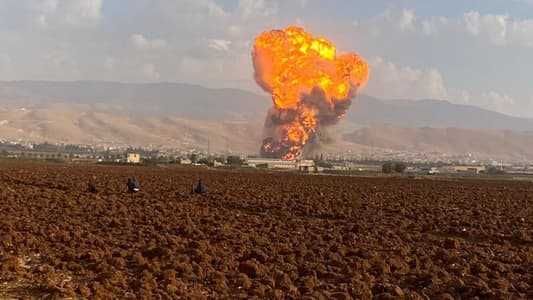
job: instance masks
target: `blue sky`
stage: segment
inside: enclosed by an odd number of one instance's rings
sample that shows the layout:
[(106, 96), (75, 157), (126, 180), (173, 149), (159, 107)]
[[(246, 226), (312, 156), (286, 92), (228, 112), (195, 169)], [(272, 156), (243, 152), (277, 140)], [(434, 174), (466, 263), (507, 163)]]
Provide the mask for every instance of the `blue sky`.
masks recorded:
[(250, 53), (252, 39), (262, 31), (297, 23), (315, 34), (326, 36), (338, 45), (339, 51), (357, 51), (368, 60), (372, 68), (372, 77), (364, 93), (388, 99), (418, 99), (433, 98), (474, 105), (514, 115), (533, 117), (533, 86), (530, 82), (533, 63), (533, 0), (457, 0), (451, 1), (429, 0), (364, 1), (334, 0), (157, 0), (2, 0), (0, 4), (0, 80), (34, 79), (39, 80), (105, 80), (135, 82), (173, 81), (194, 83), (212, 87), (234, 87), (260, 92), (253, 80)]
[[(447, 1), (437, 0), (393, 0), (395, 1), (375, 0), (371, 1), (365, 0), (307, 0), (308, 4), (304, 10), (306, 14), (313, 15), (319, 14), (325, 11), (330, 15), (343, 18), (364, 17), (370, 17), (378, 14), (391, 7), (409, 8), (413, 8), (417, 10), (421, 16), (430, 16), (439, 15), (451, 17), (461, 15), (466, 11), (471, 10), (475, 10), (485, 14), (489, 13), (508, 14), (519, 17), (529, 17), (533, 16), (533, 2), (529, 1), (511, 0), (451, 0)], [(231, 10), (237, 8), (240, 0), (224, 0), (216, 2), (226, 9)], [(117, 2), (114, 3), (110, 2), (109, 7), (118, 6)], [(344, 9), (337, 9), (340, 7)]]

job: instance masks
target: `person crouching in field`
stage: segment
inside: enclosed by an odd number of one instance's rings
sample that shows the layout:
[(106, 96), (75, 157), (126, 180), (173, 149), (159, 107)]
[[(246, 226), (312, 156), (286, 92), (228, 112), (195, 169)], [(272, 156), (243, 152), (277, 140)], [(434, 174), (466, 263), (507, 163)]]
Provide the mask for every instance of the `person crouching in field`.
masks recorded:
[(195, 187), (193, 184), (192, 193), (199, 194), (203, 194), (207, 193), (207, 187), (203, 184), (201, 179), (199, 179), (197, 184), (196, 185)]
[(90, 193), (96, 193), (98, 192), (96, 186), (96, 176), (92, 176), (92, 177), (89, 181), (87, 187), (87, 192)]
[(140, 185), (138, 180), (134, 177), (132, 178), (128, 178), (127, 186), (129, 194), (130, 193), (136, 193), (140, 191)]

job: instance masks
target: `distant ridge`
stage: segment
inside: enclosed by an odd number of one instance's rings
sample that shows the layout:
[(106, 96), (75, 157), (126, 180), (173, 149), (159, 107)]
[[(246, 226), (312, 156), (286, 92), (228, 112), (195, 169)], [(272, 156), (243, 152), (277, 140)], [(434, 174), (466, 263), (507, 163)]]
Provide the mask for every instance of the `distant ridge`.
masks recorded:
[(462, 155), (470, 153), (478, 157), (519, 161), (528, 160), (533, 160), (533, 134), (523, 133), (506, 130), (488, 130), (453, 128), (406, 128), (387, 126), (376, 126), (367, 128), (362, 128), (343, 136), (343, 140), (374, 148), (407, 152), (428, 153), (444, 153), (454, 155)]
[(351, 122), (363, 125), (387, 125), (416, 128), (421, 127), (447, 128), (484, 129), (526, 131), (533, 131), (533, 119), (515, 117), (473, 106), (468, 105), (454, 104), (448, 101), (434, 100), (384, 100), (366, 96), (361, 96), (355, 102), (355, 106), (350, 112), (348, 117)]
[[(29, 81), (0, 82), (0, 138), (10, 140), (90, 144), (104, 146), (148, 146), (196, 149), (206, 149), (209, 140), (212, 151), (230, 150), (237, 152), (256, 153), (262, 138), (262, 130), (265, 116), (271, 104), (270, 97), (236, 89), (211, 89), (195, 85), (175, 83), (148, 83), (144, 84), (88, 81), (64, 82)], [(483, 157), (513, 159), (533, 158), (533, 120), (515, 117), (471, 106), (435, 100), (384, 100), (362, 95), (355, 99), (349, 112), (339, 126), (330, 130), (336, 138), (333, 144), (327, 144), (327, 149), (357, 152), (363, 149), (386, 149), (417, 152), (476, 153)]]
[(119, 108), (126, 112), (133, 112), (148, 115), (169, 115), (197, 119), (219, 120), (256, 118), (258, 114), (263, 116), (270, 105), (269, 99), (250, 92), (234, 89), (212, 89), (190, 84), (174, 83), (126, 83), (95, 81), (54, 82), (42, 81), (14, 81), (12, 82), (0, 82), (0, 103), (7, 102), (32, 105), (46, 105), (51, 103), (82, 104), (91, 105), (102, 104)]
[[(155, 115), (169, 115), (196, 119), (221, 120), (254, 120), (261, 119), (271, 104), (270, 97), (236, 89), (212, 89), (196, 85), (177, 83), (126, 83), (94, 81), (53, 82), (49, 81), (15, 81), (11, 82), (0, 82), (0, 103), (33, 104), (44, 105), (59, 102), (75, 104), (102, 104), (119, 108), (123, 111)], [(379, 124), (406, 127), (425, 127), (446, 128), (450, 127), (474, 129), (506, 129), (520, 131), (533, 131), (533, 119), (515, 117), (469, 105), (454, 104), (447, 101), (433, 100), (386, 100), (363, 95), (356, 98), (347, 116), (349, 122), (365, 126)]]

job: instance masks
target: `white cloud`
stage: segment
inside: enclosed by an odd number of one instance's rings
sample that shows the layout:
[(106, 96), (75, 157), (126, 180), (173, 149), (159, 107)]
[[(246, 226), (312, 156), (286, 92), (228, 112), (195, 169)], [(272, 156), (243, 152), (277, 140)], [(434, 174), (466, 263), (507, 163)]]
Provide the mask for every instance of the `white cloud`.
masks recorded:
[(222, 7), (218, 5), (213, 1), (207, 0), (208, 1), (203, 0), (200, 0), (196, 1), (197, 2), (201, 5), (203, 5), (207, 8), (208, 12), (208, 15), (211, 16), (219, 17), (226, 16), (227, 14)]
[(309, 1), (310, 0), (299, 0), (299, 5), (300, 3), (301, 8), (305, 8), (307, 5)]
[(134, 34), (130, 36), (130, 40), (137, 50), (156, 50), (164, 48), (167, 46), (167, 42), (165, 40), (161, 39), (148, 39), (144, 36), (141, 34)]
[[(103, 2), (103, 0), (80, 0), (78, 1), (69, 1), (68, 10), (70, 14), (69, 16), (72, 17), (86, 19), (100, 19), (101, 17)], [(63, 2), (68, 2), (65, 0), (63, 0)]]
[[(388, 9), (383, 13), (373, 17), (353, 21), (352, 33), (354, 37), (353, 47), (368, 57), (382, 57), (371, 61), (373, 67), (369, 86), (364, 92), (376, 96), (390, 98), (433, 98), (474, 105), (514, 115), (522, 114), (524, 107), (533, 107), (528, 104), (529, 95), (533, 94), (533, 88), (528, 80), (533, 59), (530, 52), (533, 47), (533, 18), (526, 19), (504, 14), (485, 14), (475, 11), (468, 11), (458, 17), (430, 16), (417, 16), (413, 10), (405, 9)], [(529, 116), (533, 116), (530, 109)]]
[(476, 92), (454, 89), (446, 85), (443, 75), (437, 69), (419, 69), (398, 65), (378, 57), (370, 61), (372, 73), (372, 77), (368, 87), (364, 92), (377, 97), (388, 99), (430, 99), (447, 100), (451, 102), (462, 104), (475, 105), (488, 109), (505, 113), (513, 113), (513, 107), (516, 103), (515, 99), (507, 94), (495, 91), (480, 92)]
[(511, 96), (507, 94), (500, 92), (495, 91), (479, 92), (475, 92), (460, 90), (448, 89), (448, 99), (449, 101), (461, 104), (475, 105), (483, 108), (508, 114), (515, 114), (516, 116), (516, 111), (514, 111), (514, 105), (517, 104), (517, 100)]
[(146, 79), (154, 81), (158, 80), (162, 77), (161, 76), (155, 65), (152, 63), (147, 63), (142, 66), (142, 73), (145, 77)]
[(468, 12), (464, 16), (464, 21), (466, 28), (467, 32), (475, 36), (485, 36), (492, 43), (498, 45), (506, 45), (508, 36), (508, 31), (509, 17), (505, 15), (480, 15), (479, 12), (472, 11)]
[(430, 69), (422, 70), (409, 67), (399, 66), (391, 62), (387, 62), (382, 58), (378, 57), (370, 61), (371, 67), (371, 80), (368, 87), (365, 92), (378, 97), (393, 99), (395, 98), (412, 99), (422, 99), (426, 98), (437, 99), (446, 99), (447, 93), (443, 78), (440, 72), (434, 69)]
[(465, 14), (464, 17), (466, 28), (466, 29), (470, 34), (475, 35), (479, 35), (481, 30), (480, 14), (477, 12), (472, 11)]
[(494, 45), (501, 46), (510, 46), (533, 47), (533, 19), (514, 19), (507, 15), (503, 15), (489, 14), (483, 15), (475, 11), (471, 11), (464, 14), (463, 20), (466, 30), (470, 35), (485, 39)]
[(488, 91), (490, 92), (483, 93), (480, 100), (477, 104), (485, 107), (489, 109), (495, 110), (501, 112), (509, 112), (511, 107), (516, 104), (516, 100), (511, 97), (511, 96), (493, 91)]
[(372, 69), (372, 78), (367, 88), (364, 92), (373, 96), (388, 99), (432, 99), (445, 100), (460, 104), (474, 105), (488, 109), (509, 114), (514, 114), (514, 105), (518, 102), (511, 96), (497, 91), (479, 92), (475, 92), (464, 90), (459, 90), (448, 87), (441, 73), (435, 69), (419, 69), (397, 65), (378, 57), (370, 61)]
[(240, 26), (232, 25), (228, 27), (227, 31), (228, 35), (234, 38), (240, 37), (243, 31), (241, 27)]
[(229, 51), (229, 48), (232, 43), (232, 42), (228, 40), (218, 39), (211, 39), (209, 40), (208, 41), (208, 47), (215, 50), (225, 52)]
[(521, 45), (533, 48), (533, 19), (529, 19), (527, 20), (523, 20), (514, 22), (509, 26), (511, 26), (510, 31), (510, 39)]
[(259, 17), (268, 17), (277, 14), (278, 10), (278, 4), (276, 1), (260, 0), (239, 0), (238, 10), (239, 10), (241, 17), (245, 19), (249, 19)]
[(533, 47), (533, 19), (512, 19), (509, 15), (495, 14), (482, 14), (476, 11), (470, 11), (465, 13), (461, 19), (453, 20), (443, 17), (434, 17), (423, 19), (421, 22), (423, 32), (427, 34), (433, 34), (440, 30), (447, 31), (457, 30), (461, 32), (465, 33), (489, 44), (497, 46), (510, 46)]
[(63, 80), (63, 78), (80, 78), (82, 71), (80, 70), (80, 66), (78, 62), (71, 53), (72, 51), (72, 45), (66, 43), (62, 43), (42, 53), (41, 59), (42, 63), (43, 73), (47, 75), (46, 80)]
[(412, 10), (408, 10), (404, 9), (401, 14), (399, 21), (399, 25), (402, 30), (410, 30), (414, 29), (414, 27), (416, 20), (416, 16), (414, 11)]
[(482, 14), (477, 11), (469, 11), (463, 14), (461, 18), (453, 19), (441, 16), (422, 17), (418, 17), (414, 10), (405, 9), (401, 10), (388, 9), (382, 14), (364, 22), (358, 20), (352, 21), (355, 27), (368, 29), (374, 35), (384, 33), (390, 33), (395, 31), (408, 32), (417, 32), (428, 36), (435, 35), (441, 32), (457, 35), (465, 35), (468, 37), (474, 37), (491, 45), (500, 46), (508, 46), (533, 47), (533, 19), (519, 19), (503, 14)]
[[(440, 29), (443, 27), (447, 26), (449, 23), (449, 19), (445, 17), (431, 17), (425, 19), (421, 21), (421, 25), (422, 31), (424, 34), (429, 36), (438, 34)], [(419, 25), (414, 25), (417, 26)]]
[[(401, 30), (402, 31), (410, 31), (414, 29), (417, 21), (417, 18), (414, 10), (409, 9), (397, 10), (391, 9), (387, 9), (384, 13), (372, 19), (371, 22), (373, 25), (378, 26), (384, 23), (387, 23), (393, 27)], [(360, 22), (357, 21), (352, 24), (358, 26)]]
[(10, 65), (12, 61), (10, 56), (8, 54), (4, 53), (0, 53), (0, 68), (6, 67), (6, 66)]
[(30, 0), (30, 5), (35, 23), (43, 27), (64, 24), (76, 26), (88, 26), (98, 24), (102, 16), (103, 0)]
[(112, 57), (106, 57), (106, 59), (104, 61), (104, 68), (108, 71), (112, 71), (115, 67), (116, 63), (116, 59)]

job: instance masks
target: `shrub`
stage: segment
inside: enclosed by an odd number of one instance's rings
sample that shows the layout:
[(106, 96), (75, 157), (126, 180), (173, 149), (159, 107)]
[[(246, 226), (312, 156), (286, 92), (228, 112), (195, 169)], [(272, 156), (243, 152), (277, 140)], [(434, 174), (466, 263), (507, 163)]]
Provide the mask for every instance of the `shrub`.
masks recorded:
[(382, 172), (388, 174), (392, 173), (394, 169), (394, 164), (392, 162), (388, 162), (382, 165)]

